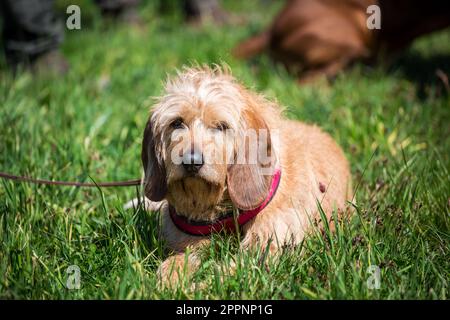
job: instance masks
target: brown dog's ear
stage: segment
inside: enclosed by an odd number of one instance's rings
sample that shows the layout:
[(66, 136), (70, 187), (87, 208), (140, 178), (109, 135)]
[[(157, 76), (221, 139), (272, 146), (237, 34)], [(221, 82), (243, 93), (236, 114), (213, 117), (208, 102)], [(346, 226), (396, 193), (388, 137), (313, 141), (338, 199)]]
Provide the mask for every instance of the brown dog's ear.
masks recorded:
[[(240, 138), (239, 145), (244, 147), (238, 152), (245, 152), (240, 156), (246, 159), (244, 164), (236, 158), (235, 163), (228, 166), (227, 179), (228, 194), (236, 207), (243, 210), (250, 210), (259, 206), (267, 197), (272, 179), (272, 175), (266, 173), (273, 163), (271, 140), (269, 129), (262, 117), (251, 111), (246, 111), (243, 117), (247, 125), (247, 129), (251, 129), (256, 135), (257, 139), (250, 139), (249, 135), (245, 134)], [(270, 157), (270, 163), (262, 164), (261, 159), (265, 156)], [(249, 155), (249, 150), (257, 151), (257, 157)], [(252, 148), (250, 144), (256, 144), (256, 148)]]
[(145, 173), (144, 184), (144, 192), (146, 197), (152, 201), (159, 201), (163, 200), (167, 192), (166, 172), (164, 166), (159, 162), (155, 152), (155, 141), (151, 125), (151, 119), (149, 119), (144, 132), (141, 157)]

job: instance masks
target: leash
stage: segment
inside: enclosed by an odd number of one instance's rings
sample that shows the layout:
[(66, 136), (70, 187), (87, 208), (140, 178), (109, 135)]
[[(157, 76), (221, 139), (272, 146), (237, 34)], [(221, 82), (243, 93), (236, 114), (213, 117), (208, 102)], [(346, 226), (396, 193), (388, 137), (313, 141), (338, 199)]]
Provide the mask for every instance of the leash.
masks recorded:
[(10, 180), (17, 182), (22, 182), (43, 185), (73, 186), (76, 187), (118, 187), (137, 186), (141, 184), (141, 179), (130, 180), (114, 182), (89, 183), (76, 182), (68, 181), (56, 181), (41, 179), (36, 179), (24, 176), (20, 176), (7, 173), (0, 171), (0, 177), (5, 179)]

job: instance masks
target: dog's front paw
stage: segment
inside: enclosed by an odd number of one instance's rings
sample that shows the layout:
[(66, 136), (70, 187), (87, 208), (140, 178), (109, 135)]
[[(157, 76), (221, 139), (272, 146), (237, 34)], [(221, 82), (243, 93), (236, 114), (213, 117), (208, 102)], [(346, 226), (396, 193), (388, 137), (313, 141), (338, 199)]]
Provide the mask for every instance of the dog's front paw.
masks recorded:
[(142, 198), (136, 198), (128, 202), (124, 205), (124, 210), (127, 210), (139, 207), (140, 204), (142, 204), (145, 210), (148, 211), (153, 211), (155, 212), (160, 210), (161, 208), (165, 203), (165, 201), (156, 202), (152, 201), (145, 197), (140, 197)]
[(157, 273), (158, 277), (158, 282), (159, 286), (166, 288), (174, 288), (179, 286), (183, 284), (183, 282), (188, 283), (192, 275), (199, 266), (199, 261), (197, 257), (193, 255), (189, 255), (182, 253), (184, 254), (178, 254), (170, 257), (163, 262), (158, 269)]
[(178, 270), (174, 263), (172, 259), (167, 259), (169, 260), (164, 261), (158, 269), (157, 272), (158, 281), (158, 285), (162, 288), (174, 288), (178, 286), (180, 281), (180, 270)]

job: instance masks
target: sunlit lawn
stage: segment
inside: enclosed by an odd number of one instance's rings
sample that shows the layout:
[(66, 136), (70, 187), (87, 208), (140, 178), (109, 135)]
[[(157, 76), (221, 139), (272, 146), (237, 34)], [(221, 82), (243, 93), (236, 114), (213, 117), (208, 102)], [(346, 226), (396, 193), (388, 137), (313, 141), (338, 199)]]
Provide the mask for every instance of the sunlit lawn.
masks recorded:
[[(140, 151), (142, 134), (153, 96), (161, 94), (162, 80), (176, 68), (189, 63), (227, 63), (245, 84), (277, 100), (288, 109), (286, 116), (322, 126), (341, 144), (351, 162), (358, 209), (350, 221), (343, 222), (334, 234), (318, 232), (305, 241), (303, 246), (284, 253), (279, 259), (263, 261), (258, 254), (238, 251), (238, 240), (214, 238), (213, 245), (205, 252), (202, 266), (195, 276), (196, 290), (189, 281), (173, 290), (156, 289), (156, 268), (166, 256), (157, 235), (158, 215), (140, 210), (123, 211), (122, 206), (139, 192), (136, 188), (116, 189), (83, 189), (16, 184), (5, 180), (0, 180), (0, 298), (120, 298), (161, 298), (348, 299), (397, 298), (448, 299), (449, 266), (450, 184), (450, 97), (443, 83), (435, 74), (437, 67), (450, 75), (450, 32), (446, 31), (420, 40), (391, 67), (370, 68), (358, 65), (342, 74), (332, 83), (321, 81), (308, 86), (299, 86), (294, 79), (264, 57), (248, 62), (235, 60), (229, 52), (237, 42), (265, 26), (280, 5), (263, 8), (260, 1), (226, 1), (226, 7), (247, 19), (247, 25), (197, 28), (184, 26), (178, 15), (160, 16), (151, 4), (142, 5), (142, 15), (146, 22), (143, 28), (130, 28), (103, 21), (90, 1), (81, 1), (83, 25), (81, 31), (67, 31), (63, 51), (72, 66), (69, 75), (56, 79), (33, 78), (29, 73), (21, 73), (15, 79), (2, 67), (0, 74), (0, 170), (43, 178), (86, 181), (112, 181), (141, 177)], [(68, 265), (78, 265), (81, 270), (81, 290), (69, 290), (65, 288)], [(371, 264), (381, 268), (380, 288), (372, 291), (366, 284)], [(235, 275), (226, 275), (226, 267), (233, 258), (241, 262)]]

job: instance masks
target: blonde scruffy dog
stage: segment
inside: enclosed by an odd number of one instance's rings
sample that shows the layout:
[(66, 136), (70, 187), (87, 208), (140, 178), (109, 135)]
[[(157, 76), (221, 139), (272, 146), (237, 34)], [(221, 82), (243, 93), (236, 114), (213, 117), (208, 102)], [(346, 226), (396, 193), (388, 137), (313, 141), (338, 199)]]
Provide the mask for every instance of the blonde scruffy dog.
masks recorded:
[[(145, 172), (144, 185), (145, 194), (152, 209), (160, 208), (162, 217), (162, 236), (168, 246), (174, 253), (159, 267), (159, 273), (164, 283), (175, 283), (183, 272), (192, 273), (201, 263), (195, 250), (208, 242), (212, 232), (241, 232), (242, 238), (241, 245), (243, 249), (268, 247), (272, 253), (277, 252), (282, 246), (299, 244), (304, 238), (314, 221), (319, 218), (318, 202), (329, 219), (334, 209), (341, 213), (347, 212), (347, 202), (351, 196), (351, 180), (348, 162), (340, 148), (329, 135), (314, 126), (283, 118), (281, 108), (264, 97), (245, 88), (234, 79), (227, 67), (192, 67), (184, 69), (167, 81), (164, 93), (153, 107), (144, 134), (142, 150), (142, 160)], [(189, 248), (190, 253), (186, 259), (185, 251)]]

